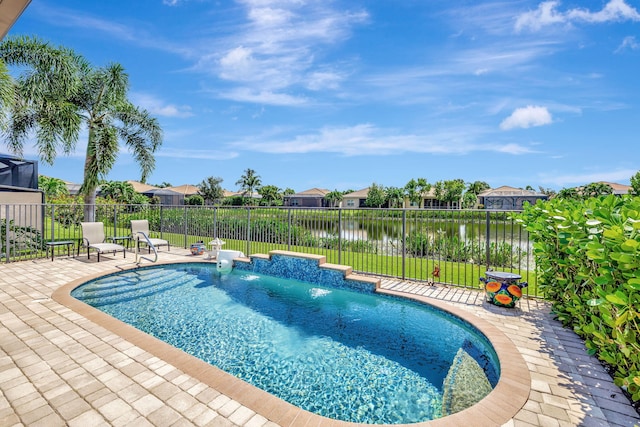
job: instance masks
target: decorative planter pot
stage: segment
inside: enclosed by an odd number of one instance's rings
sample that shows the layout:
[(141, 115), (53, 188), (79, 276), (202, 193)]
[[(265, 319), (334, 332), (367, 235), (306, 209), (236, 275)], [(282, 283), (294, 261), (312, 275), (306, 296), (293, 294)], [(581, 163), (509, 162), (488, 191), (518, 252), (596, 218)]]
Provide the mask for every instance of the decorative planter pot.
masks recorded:
[(517, 302), (522, 296), (522, 289), (528, 285), (527, 282), (519, 282), (521, 276), (513, 273), (494, 271), (485, 272), (486, 278), (481, 276), (480, 281), (484, 283), (484, 288), (487, 301), (497, 306), (513, 308)]
[(205, 250), (205, 246), (204, 243), (202, 243), (198, 242), (200, 243), (191, 244), (190, 249), (192, 255), (200, 255), (204, 254)]

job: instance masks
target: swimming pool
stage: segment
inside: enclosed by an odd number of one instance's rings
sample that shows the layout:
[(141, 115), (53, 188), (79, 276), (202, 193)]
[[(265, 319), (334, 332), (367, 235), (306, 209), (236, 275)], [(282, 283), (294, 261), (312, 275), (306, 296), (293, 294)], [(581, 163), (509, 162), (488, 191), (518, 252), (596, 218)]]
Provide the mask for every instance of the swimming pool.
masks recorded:
[(73, 291), (72, 295), (99, 309), (173, 345), (303, 409), (331, 418), (347, 421), (381, 424), (412, 423), (439, 417), (442, 413), (443, 397), (442, 385), (461, 348), (481, 350), (487, 379), (494, 387), (500, 370), (497, 358), (486, 338), (468, 323), (446, 313), (410, 301), (283, 279), (241, 270), (222, 276), (217, 273), (214, 264), (202, 263), (153, 267), (127, 271), (89, 282)]

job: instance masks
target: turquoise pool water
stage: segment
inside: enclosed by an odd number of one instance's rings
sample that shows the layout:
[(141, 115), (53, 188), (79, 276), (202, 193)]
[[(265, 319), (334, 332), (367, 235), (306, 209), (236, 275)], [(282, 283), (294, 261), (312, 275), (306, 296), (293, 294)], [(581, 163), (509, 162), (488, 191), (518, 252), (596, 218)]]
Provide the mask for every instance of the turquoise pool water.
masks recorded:
[(485, 337), (465, 322), (434, 308), (403, 299), (327, 287), (237, 270), (221, 276), (213, 264), (197, 263), (159, 266), (118, 273), (89, 282), (72, 291), (72, 296), (303, 409), (334, 419), (369, 424), (387, 424), (410, 423), (433, 419), (442, 416), (443, 393), (442, 385), (457, 352), (463, 346), (482, 349), (481, 356), (490, 361), (487, 376), (494, 386), (498, 376), (497, 359)]

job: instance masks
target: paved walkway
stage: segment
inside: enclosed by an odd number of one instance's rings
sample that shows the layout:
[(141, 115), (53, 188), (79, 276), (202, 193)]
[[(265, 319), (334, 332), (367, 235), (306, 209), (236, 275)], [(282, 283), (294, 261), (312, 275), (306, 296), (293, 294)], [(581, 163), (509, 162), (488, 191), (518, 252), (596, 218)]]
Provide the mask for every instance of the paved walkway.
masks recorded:
[[(100, 264), (94, 259), (60, 257), (0, 265), (0, 426), (183, 426), (221, 426), (270, 427), (278, 425), (268, 420), (272, 414), (257, 413), (184, 373), (175, 367), (50, 299), (53, 290), (75, 279), (110, 270), (132, 262), (132, 254), (125, 260), (118, 254), (114, 256), (102, 256)], [(507, 334), (522, 353), (530, 369), (532, 391), (524, 407), (506, 426), (640, 426), (640, 418), (597, 360), (587, 355), (580, 339), (551, 318), (547, 303), (523, 299), (520, 307), (512, 310), (495, 307), (483, 302), (483, 295), (477, 291), (384, 279), (383, 288), (424, 295), (453, 304), (491, 322)], [(161, 260), (166, 261), (190, 257), (187, 251), (172, 247), (171, 252), (161, 252)]]

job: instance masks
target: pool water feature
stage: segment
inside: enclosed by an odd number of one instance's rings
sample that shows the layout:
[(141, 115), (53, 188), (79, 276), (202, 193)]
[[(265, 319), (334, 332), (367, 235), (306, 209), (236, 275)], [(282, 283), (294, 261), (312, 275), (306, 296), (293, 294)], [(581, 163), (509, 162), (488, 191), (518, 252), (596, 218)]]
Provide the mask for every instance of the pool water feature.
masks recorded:
[(71, 292), (73, 296), (121, 320), (299, 407), (326, 417), (352, 422), (383, 424), (411, 423), (437, 418), (442, 415), (444, 380), (460, 348), (482, 349), (488, 379), (495, 385), (499, 371), (497, 359), (485, 337), (468, 324), (444, 312), (407, 300), (279, 278), (239, 269), (221, 276), (212, 263), (189, 263), (138, 269), (109, 276), (87, 283)]

